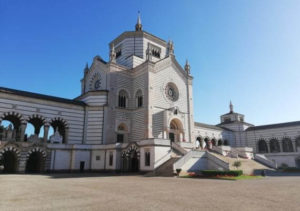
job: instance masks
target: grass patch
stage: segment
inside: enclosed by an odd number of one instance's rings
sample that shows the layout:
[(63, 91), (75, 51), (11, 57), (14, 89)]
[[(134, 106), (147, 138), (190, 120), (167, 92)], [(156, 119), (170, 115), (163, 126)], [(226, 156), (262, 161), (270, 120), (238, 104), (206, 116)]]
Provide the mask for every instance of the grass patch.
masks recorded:
[(213, 177), (213, 179), (218, 179), (233, 180), (241, 180), (256, 179), (264, 178), (261, 176), (257, 176), (245, 175), (242, 175), (234, 177), (223, 176)]
[(213, 179), (230, 180), (243, 180), (256, 179), (260, 179), (264, 177), (262, 176), (247, 175), (233, 176), (209, 176), (209, 177), (202, 175), (183, 175), (185, 176), (180, 176), (180, 178), (198, 178), (202, 179), (200, 178), (207, 179)]

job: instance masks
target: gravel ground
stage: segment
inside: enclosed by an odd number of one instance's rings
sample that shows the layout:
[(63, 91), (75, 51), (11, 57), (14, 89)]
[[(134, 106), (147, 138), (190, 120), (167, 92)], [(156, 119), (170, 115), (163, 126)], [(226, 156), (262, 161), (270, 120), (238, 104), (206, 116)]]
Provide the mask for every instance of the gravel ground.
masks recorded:
[(165, 177), (121, 176), (114, 176), (94, 174), (68, 174), (66, 175), (58, 174), (52, 175), (0, 175), (0, 210), (115, 210), (222, 210), (300, 210), (300, 176), (268, 177), (262, 179), (234, 181), (205, 179), (169, 178)]

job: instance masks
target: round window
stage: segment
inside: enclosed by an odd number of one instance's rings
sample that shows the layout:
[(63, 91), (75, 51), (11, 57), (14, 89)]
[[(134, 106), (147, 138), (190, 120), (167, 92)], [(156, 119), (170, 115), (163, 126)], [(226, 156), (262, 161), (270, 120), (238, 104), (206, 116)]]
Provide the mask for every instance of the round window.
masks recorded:
[(98, 78), (98, 80), (96, 80), (94, 84), (94, 87), (97, 91), (101, 86), (101, 82)]
[(174, 101), (178, 100), (179, 95), (178, 90), (175, 84), (171, 83), (168, 83), (165, 89), (165, 93), (168, 99), (172, 101)]

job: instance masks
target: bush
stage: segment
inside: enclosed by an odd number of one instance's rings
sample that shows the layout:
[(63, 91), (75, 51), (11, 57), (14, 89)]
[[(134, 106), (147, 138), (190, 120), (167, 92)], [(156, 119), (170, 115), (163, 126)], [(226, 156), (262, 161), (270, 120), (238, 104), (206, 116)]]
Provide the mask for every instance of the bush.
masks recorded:
[(237, 168), (237, 169), (242, 165), (241, 161), (235, 161), (233, 164), (233, 166)]
[(287, 167), (282, 170), (285, 172), (300, 172), (300, 168), (292, 167)]
[(244, 173), (243, 172), (242, 170), (231, 170), (227, 171), (211, 170), (206, 170), (202, 171), (202, 173), (203, 175), (208, 177), (221, 176), (240, 176)]
[(282, 170), (283, 169), (290, 167), (285, 163), (282, 163), (281, 166)]

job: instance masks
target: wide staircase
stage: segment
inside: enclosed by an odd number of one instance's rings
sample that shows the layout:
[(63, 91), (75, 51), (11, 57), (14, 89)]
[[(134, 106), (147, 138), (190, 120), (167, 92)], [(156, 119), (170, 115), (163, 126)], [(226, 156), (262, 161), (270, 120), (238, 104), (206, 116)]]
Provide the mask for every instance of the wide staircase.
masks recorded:
[(224, 156), (214, 152), (208, 152), (212, 155), (225, 162), (229, 164), (229, 169), (232, 170), (237, 170), (237, 169), (234, 165), (234, 164), (237, 160), (241, 162), (241, 166), (238, 169), (243, 171), (244, 174), (259, 174), (264, 170), (270, 170), (270, 168), (260, 163), (255, 161), (256, 160), (242, 158), (238, 157), (239, 158), (235, 158)]
[(174, 176), (174, 170), (173, 166), (175, 162), (176, 162), (183, 156), (187, 153), (187, 151), (179, 145), (173, 142), (171, 146), (171, 148), (172, 150), (170, 159), (166, 161), (166, 162), (162, 164), (154, 170), (150, 172), (145, 174), (145, 176), (150, 176), (148, 177), (154, 176), (158, 176), (167, 177)]
[(149, 177), (153, 176), (157, 176), (168, 177), (174, 176), (173, 165), (179, 158), (177, 157), (173, 157), (161, 165), (153, 171), (152, 171), (144, 175)]

